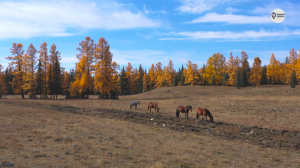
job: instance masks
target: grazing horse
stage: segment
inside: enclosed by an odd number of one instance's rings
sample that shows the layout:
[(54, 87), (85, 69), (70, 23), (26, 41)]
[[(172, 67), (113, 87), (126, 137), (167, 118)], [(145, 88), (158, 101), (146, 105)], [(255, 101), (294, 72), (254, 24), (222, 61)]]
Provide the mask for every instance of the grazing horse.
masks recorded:
[(209, 116), (211, 122), (213, 122), (213, 118), (210, 112), (210, 111), (205, 108), (203, 109), (204, 108), (199, 108), (199, 106), (196, 110), (196, 122), (200, 121), (199, 120), (199, 117), (202, 116), (202, 122), (205, 115), (206, 119), (206, 123), (207, 121), (207, 116)]
[(153, 107), (158, 114), (159, 112), (159, 108), (157, 104), (158, 103), (149, 102), (148, 105), (148, 109), (146, 110), (149, 110), (149, 108), (151, 113), (151, 107), (152, 109)]
[(137, 107), (137, 105), (140, 105), (140, 102), (138, 101), (131, 101), (130, 104), (130, 109), (132, 109), (132, 106), (135, 106), (135, 110)]
[(176, 109), (176, 117), (179, 117), (180, 112), (183, 113), (185, 113), (185, 118), (188, 118), (188, 114), (190, 109), (192, 112), (192, 106), (188, 105), (189, 106), (183, 106), (179, 105)]

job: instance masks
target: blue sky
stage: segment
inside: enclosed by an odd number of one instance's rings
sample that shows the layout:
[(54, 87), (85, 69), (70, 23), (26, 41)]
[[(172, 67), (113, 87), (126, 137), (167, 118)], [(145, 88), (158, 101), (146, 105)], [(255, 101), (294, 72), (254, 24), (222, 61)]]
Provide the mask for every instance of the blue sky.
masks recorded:
[[(300, 0), (279, 1), (273, 0), (264, 1), (258, 0), (100, 0), (96, 1), (88, 0), (57, 0), (51, 1), (33, 0), (25, 1), (0, 0), (0, 64), (7, 68), (8, 62), (5, 57), (11, 55), (10, 50), (12, 43), (23, 43), (25, 51), (31, 43), (39, 50), (41, 43), (46, 41), (49, 49), (52, 44), (56, 44), (62, 58), (61, 63), (67, 70), (75, 68), (77, 50), (80, 42), (88, 35), (97, 43), (100, 37), (106, 38), (113, 54), (113, 60), (122, 66), (130, 62), (135, 69), (141, 63), (143, 67), (148, 69), (152, 63), (162, 62), (163, 65), (167, 65), (169, 60), (172, 60), (176, 69), (186, 64), (188, 60), (198, 64), (199, 69), (212, 54), (219, 52), (227, 58), (232, 50), (234, 56), (240, 56), (242, 50), (247, 52), (251, 67), (255, 56), (262, 60), (262, 65), (269, 64), (270, 57), (273, 52), (277, 60), (283, 61), (293, 47), (299, 53), (300, 31)], [(279, 7), (287, 14), (285, 20), (281, 23), (274, 23), (271, 18), (271, 12)]]

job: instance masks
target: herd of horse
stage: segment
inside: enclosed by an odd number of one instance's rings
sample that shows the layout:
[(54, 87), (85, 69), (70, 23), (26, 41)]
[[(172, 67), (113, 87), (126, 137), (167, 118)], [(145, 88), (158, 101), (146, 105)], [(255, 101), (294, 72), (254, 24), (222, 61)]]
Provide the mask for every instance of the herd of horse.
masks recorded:
[[(196, 110), (196, 122), (199, 122), (199, 117), (202, 116), (202, 122), (205, 116), (206, 118), (206, 123), (207, 121), (207, 116), (209, 117), (211, 122), (213, 122), (213, 117), (208, 109), (204, 108), (202, 108), (198, 107)], [(185, 106), (179, 105), (176, 109), (176, 117), (179, 117), (180, 112), (181, 113), (185, 113), (185, 118), (188, 118), (188, 114), (190, 110), (192, 113), (192, 106), (190, 105)], [(155, 112), (158, 113), (159, 113), (159, 108), (157, 104), (158, 103), (150, 102), (148, 103), (147, 112), (149, 109), (151, 114), (151, 109), (154, 108)], [(138, 101), (131, 101), (130, 104), (130, 108), (131, 110), (134, 105), (135, 107), (135, 109), (137, 109), (137, 105), (140, 105), (140, 102)], [(153, 112), (152, 113), (153, 115)]]

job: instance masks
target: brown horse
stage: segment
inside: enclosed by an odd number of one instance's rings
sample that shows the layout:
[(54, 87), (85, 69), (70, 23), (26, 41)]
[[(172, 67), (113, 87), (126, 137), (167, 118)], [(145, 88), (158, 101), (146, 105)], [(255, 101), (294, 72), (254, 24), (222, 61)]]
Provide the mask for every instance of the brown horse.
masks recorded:
[(159, 113), (159, 108), (157, 104), (158, 103), (149, 102), (148, 105), (148, 109), (146, 110), (149, 110), (150, 108), (150, 112), (151, 114), (151, 108), (154, 108), (157, 113)]
[(206, 123), (207, 121), (207, 116), (209, 116), (211, 122), (213, 122), (213, 118), (210, 112), (210, 111), (205, 108), (203, 109), (204, 108), (199, 108), (199, 106), (196, 110), (196, 122), (200, 121), (199, 120), (199, 116), (202, 116), (202, 122), (205, 115), (206, 119)]
[(179, 105), (176, 109), (176, 117), (179, 117), (180, 112), (183, 113), (185, 113), (185, 118), (188, 118), (188, 115), (190, 109), (192, 113), (192, 106), (188, 105), (189, 106), (183, 106)]

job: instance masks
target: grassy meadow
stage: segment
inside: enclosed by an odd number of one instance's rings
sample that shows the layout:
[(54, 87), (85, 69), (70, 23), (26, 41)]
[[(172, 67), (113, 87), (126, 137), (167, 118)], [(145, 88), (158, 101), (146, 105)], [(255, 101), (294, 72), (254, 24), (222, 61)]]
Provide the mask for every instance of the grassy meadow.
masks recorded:
[[(291, 89), (286, 86), (268, 86), (243, 88), (238, 90), (233, 87), (224, 86), (184, 86), (157, 89), (137, 95), (120, 96), (118, 100), (98, 100), (96, 96), (90, 96), (90, 100), (65, 100), (63, 96), (58, 96), (59, 100), (37, 100), (26, 99), (22, 100), (20, 95), (8, 96), (0, 101), (0, 164), (12, 163), (16, 167), (151, 167), (155, 168), (170, 167), (300, 167), (300, 150), (266, 148), (239, 140), (225, 140), (209, 135), (203, 136), (194, 132), (176, 131), (163, 127), (152, 125), (139, 124), (116, 118), (103, 118), (98, 116), (67, 113), (36, 107), (35, 104), (69, 106), (88, 109), (109, 109), (125, 111), (129, 111), (129, 104), (131, 100), (139, 100), (141, 104), (135, 112), (147, 114), (147, 103), (151, 101), (158, 103), (161, 115), (175, 117), (175, 110), (178, 105), (193, 105), (193, 111), (189, 113), (189, 117), (194, 119), (196, 107), (206, 108), (210, 110), (216, 122), (220, 122), (250, 126), (257, 126), (270, 129), (294, 131), (300, 131), (299, 88)], [(22, 103), (32, 104), (32, 106), (21, 106)], [(180, 118), (184, 118), (184, 114), (180, 114)]]

